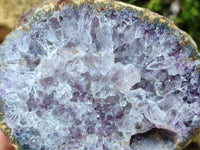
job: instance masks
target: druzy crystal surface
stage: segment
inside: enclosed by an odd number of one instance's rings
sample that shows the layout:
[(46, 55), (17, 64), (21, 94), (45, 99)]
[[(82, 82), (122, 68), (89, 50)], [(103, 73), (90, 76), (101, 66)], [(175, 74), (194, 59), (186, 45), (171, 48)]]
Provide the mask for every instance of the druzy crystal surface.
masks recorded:
[[(127, 9), (115, 10), (111, 5), (105, 10), (96, 4), (86, 3), (80, 5), (72, 4), (64, 5), (60, 9), (45, 13), (45, 9), (41, 12), (37, 22), (33, 19), (27, 24), (17, 27), (6, 40), (1, 47), (0, 94), (4, 104), (2, 109), (4, 113), (5, 122), (11, 130), (11, 134), (23, 149), (50, 150), (62, 149), (67, 150), (105, 150), (158, 149), (167, 150), (174, 149), (190, 137), (192, 132), (198, 128), (200, 119), (200, 89), (199, 60), (193, 58), (192, 50), (188, 47), (180, 44), (181, 39), (176, 36), (165, 26), (160, 26), (155, 23), (148, 23), (148, 20), (142, 20), (137, 13)], [(152, 134), (159, 135), (156, 139)]]

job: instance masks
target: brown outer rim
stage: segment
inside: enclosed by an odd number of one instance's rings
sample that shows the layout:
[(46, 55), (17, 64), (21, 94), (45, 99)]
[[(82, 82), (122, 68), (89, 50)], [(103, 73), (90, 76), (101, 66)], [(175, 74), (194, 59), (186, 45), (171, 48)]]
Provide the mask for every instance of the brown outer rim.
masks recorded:
[[(83, 4), (87, 4), (91, 6), (91, 8), (94, 3), (97, 7), (97, 11), (107, 11), (109, 6), (113, 7), (116, 11), (121, 11), (127, 9), (132, 12), (138, 14), (138, 18), (142, 21), (146, 21), (148, 24), (157, 22), (157, 26), (161, 26), (164, 25), (171, 33), (173, 35), (179, 39), (180, 39), (180, 41), (179, 45), (182, 47), (187, 47), (192, 50), (191, 51), (192, 60), (200, 59), (200, 55), (198, 51), (196, 43), (193, 40), (190, 35), (183, 31), (173, 24), (173, 22), (167, 18), (156, 13), (150, 11), (150, 10), (132, 5), (117, 1), (109, 0), (51, 0), (41, 4), (40, 4), (34, 7), (27, 12), (23, 15), (20, 18), (13, 30), (23, 30), (27, 31), (31, 29), (32, 27), (32, 23), (35, 22), (40, 22), (39, 18), (43, 18), (40, 16), (44, 10), (46, 14), (49, 14), (55, 11), (61, 11), (63, 7), (67, 6), (68, 5), (73, 5), (79, 7)], [(15, 137), (11, 136), (11, 130), (6, 124), (4, 118), (4, 114), (0, 112), (0, 128), (5, 135), (9, 137), (10, 137), (10, 142), (15, 149), (17, 150), (21, 150), (21, 145), (16, 141)], [(188, 145), (191, 141), (191, 138), (197, 135), (200, 131), (200, 127), (199, 127), (193, 131), (186, 141), (177, 145), (177, 150), (183, 148)], [(13, 36), (11, 31), (11, 33), (6, 36), (6, 39)], [(0, 111), (1, 109), (1, 105), (2, 107), (3, 103), (0, 99)], [(2, 45), (5, 45), (6, 41), (5, 44), (3, 41)]]
[(156, 13), (150, 11), (150, 10), (132, 5), (117, 1), (109, 0), (51, 0), (49, 1), (44, 3), (36, 6), (23, 15), (19, 20), (17, 24), (14, 29), (20, 28), (21, 26), (25, 27), (28, 31), (31, 27), (31, 22), (30, 20), (37, 22), (39, 22), (39, 17), (42, 13), (41, 12), (45, 10), (47, 14), (52, 12), (56, 10), (56, 11), (60, 11), (64, 6), (69, 5), (74, 5), (78, 7), (84, 3), (88, 3), (92, 8), (92, 4), (96, 4), (97, 8), (98, 11), (102, 11), (100, 10), (106, 11), (108, 8), (110, 6), (119, 11), (127, 9), (132, 12), (137, 13), (141, 20), (150, 23), (148, 24), (157, 22), (157, 26), (161, 26), (163, 25), (167, 27), (165, 28), (168, 28), (172, 35), (173, 35), (179, 39), (180, 39), (180, 46), (184, 47), (188, 47), (194, 51), (194, 52), (198, 53), (197, 45), (196, 44), (193, 40), (190, 35), (183, 31), (173, 24), (173, 22), (167, 18)]

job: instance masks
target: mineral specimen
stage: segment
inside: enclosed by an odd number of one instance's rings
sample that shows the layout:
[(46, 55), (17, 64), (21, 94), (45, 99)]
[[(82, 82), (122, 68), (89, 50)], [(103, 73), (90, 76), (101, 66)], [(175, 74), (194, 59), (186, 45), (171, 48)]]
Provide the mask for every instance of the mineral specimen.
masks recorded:
[(0, 92), (2, 104), (1, 115), (1, 129), (10, 136), (11, 140), (17, 149), (24, 150), (30, 149), (37, 150), (55, 150), (59, 149), (70, 150), (169, 150), (184, 147), (197, 132), (200, 125), (200, 57), (195, 44), (191, 38), (172, 24), (168, 19), (144, 9), (118, 2), (103, 1), (99, 2), (76, 0), (58, 0), (45, 3), (31, 10), (23, 16), (12, 33), (6, 39), (0, 49), (0, 76)]

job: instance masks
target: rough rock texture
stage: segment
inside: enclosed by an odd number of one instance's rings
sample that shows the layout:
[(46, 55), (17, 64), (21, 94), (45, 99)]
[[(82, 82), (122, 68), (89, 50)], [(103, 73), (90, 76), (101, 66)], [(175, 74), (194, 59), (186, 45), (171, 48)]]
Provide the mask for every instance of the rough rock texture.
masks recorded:
[(92, 3), (88, 2), (60, 0), (56, 2), (50, 2), (32, 10), (21, 19), (17, 27), (6, 39), (1, 47), (0, 93), (3, 104), (2, 108), (4, 121), (11, 130), (9, 134), (14, 137), (14, 141), (18, 143), (18, 149), (53, 150), (58, 149), (73, 150), (107, 150), (158, 149), (167, 150), (182, 147), (197, 130), (200, 124), (200, 92), (199, 55), (193, 42), (190, 37), (178, 29), (166, 19), (153, 13), (143, 9), (117, 2)]

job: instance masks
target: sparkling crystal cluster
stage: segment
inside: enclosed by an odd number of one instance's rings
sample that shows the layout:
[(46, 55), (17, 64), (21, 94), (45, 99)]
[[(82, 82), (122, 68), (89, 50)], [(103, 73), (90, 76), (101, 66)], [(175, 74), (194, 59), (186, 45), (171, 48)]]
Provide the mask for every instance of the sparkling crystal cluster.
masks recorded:
[[(60, 149), (71, 150), (126, 150), (137, 149), (142, 150), (153, 143), (149, 135), (153, 131), (161, 137), (163, 143), (151, 146), (155, 149), (173, 149), (188, 140), (192, 132), (198, 128), (200, 119), (200, 87), (199, 60), (194, 58), (194, 55), (199, 56), (189, 47), (182, 45), (179, 37), (174, 34), (167, 25), (158, 25), (158, 22), (150, 23), (141, 17), (139, 13), (127, 9), (116, 10), (111, 4), (104, 11), (102, 7), (106, 4), (99, 4), (84, 3), (79, 5), (71, 3), (56, 10), (46, 13), (45, 9), (39, 13), (39, 22), (31, 18), (29, 24), (21, 25), (14, 30), (1, 47), (0, 94), (4, 104), (2, 109), (4, 113), (5, 122), (11, 130), (11, 134), (23, 149), (52, 150)], [(55, 4), (55, 7), (67, 1), (61, 1)], [(150, 16), (154, 14), (149, 12)]]

